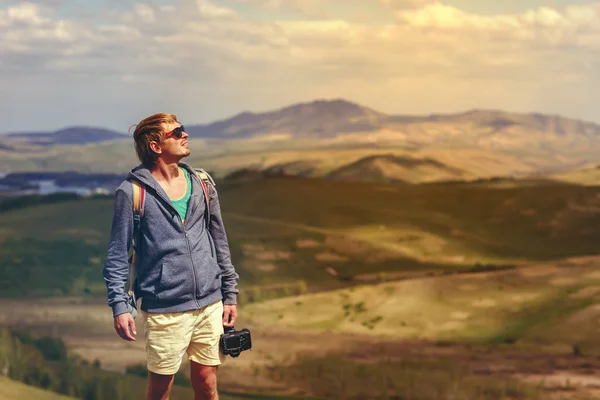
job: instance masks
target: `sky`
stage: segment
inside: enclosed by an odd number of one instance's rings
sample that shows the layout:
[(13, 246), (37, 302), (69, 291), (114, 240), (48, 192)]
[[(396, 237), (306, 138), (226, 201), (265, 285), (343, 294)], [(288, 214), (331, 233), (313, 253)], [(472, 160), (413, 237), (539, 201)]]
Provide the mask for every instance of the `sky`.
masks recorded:
[(389, 114), (455, 113), (477, 108), (556, 114), (600, 123), (600, 0), (128, 0), (34, 0), (30, 1), (0, 0), (0, 133), (26, 131), (51, 131), (75, 125), (104, 127), (124, 132), (144, 117), (157, 112), (172, 112), (185, 124), (210, 123), (245, 111), (262, 112), (316, 99), (344, 99)]

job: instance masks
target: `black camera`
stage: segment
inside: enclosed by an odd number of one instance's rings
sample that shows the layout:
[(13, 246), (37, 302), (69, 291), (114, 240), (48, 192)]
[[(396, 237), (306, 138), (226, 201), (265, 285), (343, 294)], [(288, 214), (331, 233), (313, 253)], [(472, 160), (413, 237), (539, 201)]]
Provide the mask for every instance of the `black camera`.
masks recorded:
[(224, 333), (221, 337), (220, 343), (222, 352), (226, 355), (229, 355), (234, 358), (239, 356), (242, 351), (248, 350), (252, 348), (252, 344), (250, 331), (248, 329), (244, 329), (237, 331), (232, 327), (224, 327)]

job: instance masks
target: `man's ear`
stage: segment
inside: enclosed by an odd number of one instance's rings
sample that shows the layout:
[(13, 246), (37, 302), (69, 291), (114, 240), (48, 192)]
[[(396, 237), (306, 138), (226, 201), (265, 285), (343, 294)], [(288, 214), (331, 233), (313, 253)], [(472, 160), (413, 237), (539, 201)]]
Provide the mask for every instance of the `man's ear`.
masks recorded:
[(150, 144), (150, 149), (155, 152), (155, 153), (160, 154), (162, 153), (162, 149), (160, 145), (156, 142), (155, 141), (151, 141)]

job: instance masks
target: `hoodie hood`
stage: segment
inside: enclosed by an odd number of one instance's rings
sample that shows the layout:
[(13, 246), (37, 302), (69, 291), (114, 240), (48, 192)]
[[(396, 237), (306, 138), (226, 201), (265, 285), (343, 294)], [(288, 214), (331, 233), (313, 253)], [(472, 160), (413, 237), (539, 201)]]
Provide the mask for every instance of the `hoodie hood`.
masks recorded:
[[(147, 187), (145, 188), (151, 189), (164, 199), (163, 200), (169, 201), (169, 197), (162, 187), (156, 180), (149, 169), (141, 164), (136, 167), (130, 170), (128, 174), (127, 180), (131, 180), (134, 179), (139, 181)], [(178, 166), (184, 168), (188, 171), (193, 182), (194, 182), (195, 172), (191, 166), (184, 162), (179, 161)]]
[[(147, 186), (151, 187), (157, 190), (160, 186), (156, 180), (153, 176), (150, 170), (141, 164), (140, 164), (129, 171), (127, 179), (136, 179), (143, 183)], [(190, 174), (194, 174), (194, 170), (191, 166), (184, 162), (180, 161), (178, 164), (178, 166), (186, 169)]]

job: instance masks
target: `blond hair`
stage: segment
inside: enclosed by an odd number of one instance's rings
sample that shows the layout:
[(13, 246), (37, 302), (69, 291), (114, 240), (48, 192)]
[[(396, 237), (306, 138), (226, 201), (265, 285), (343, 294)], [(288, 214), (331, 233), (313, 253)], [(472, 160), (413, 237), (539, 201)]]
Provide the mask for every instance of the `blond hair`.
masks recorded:
[(160, 143), (164, 138), (165, 133), (161, 125), (177, 122), (177, 118), (174, 114), (164, 113), (157, 113), (142, 119), (137, 125), (133, 133), (135, 148), (138, 158), (146, 168), (153, 168), (159, 156), (159, 155), (151, 149), (150, 144), (153, 141)]

